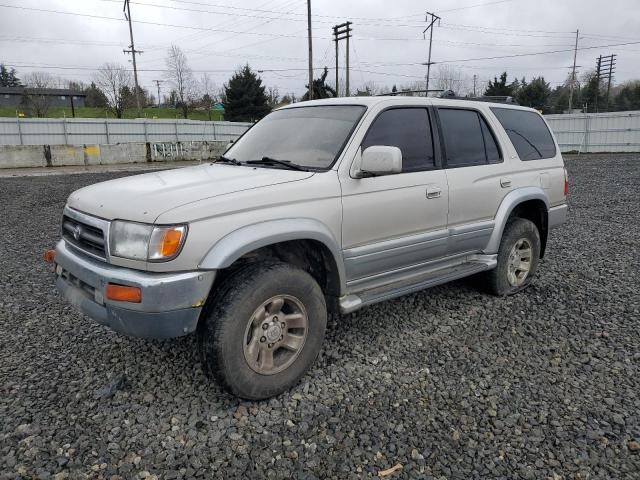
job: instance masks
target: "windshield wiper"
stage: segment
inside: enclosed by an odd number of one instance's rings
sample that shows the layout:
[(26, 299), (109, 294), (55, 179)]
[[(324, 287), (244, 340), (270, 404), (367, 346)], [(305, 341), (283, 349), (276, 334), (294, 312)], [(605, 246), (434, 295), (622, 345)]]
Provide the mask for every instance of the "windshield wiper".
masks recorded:
[(250, 160), (245, 162), (246, 164), (253, 165), (278, 165), (293, 170), (304, 171), (308, 171), (308, 169), (302, 166), (287, 160), (280, 160), (276, 159), (266, 156), (259, 160)]
[(243, 165), (242, 164), (241, 162), (235, 159), (226, 157), (222, 155), (218, 157), (214, 163), (227, 163), (239, 166)]

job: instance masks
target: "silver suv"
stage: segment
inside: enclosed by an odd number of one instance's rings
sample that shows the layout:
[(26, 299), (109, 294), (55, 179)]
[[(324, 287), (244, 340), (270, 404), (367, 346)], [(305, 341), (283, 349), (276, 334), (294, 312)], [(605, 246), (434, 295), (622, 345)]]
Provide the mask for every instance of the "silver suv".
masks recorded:
[(488, 291), (506, 296), (524, 289), (532, 280), (545, 249), (549, 230), (566, 220), (568, 181), (559, 149), (542, 116), (534, 110), (505, 104), (424, 98), (373, 97), (332, 99), (294, 104), (271, 113), (243, 135), (214, 163), (114, 180), (86, 187), (71, 194), (64, 210), (61, 239), (55, 250), (57, 287), (67, 300), (98, 322), (127, 335), (150, 338), (170, 338), (197, 332), (198, 346), (205, 370), (233, 393), (252, 400), (274, 396), (294, 385), (314, 362), (323, 340), (328, 312), (348, 313), (369, 305), (471, 275), (483, 274)]

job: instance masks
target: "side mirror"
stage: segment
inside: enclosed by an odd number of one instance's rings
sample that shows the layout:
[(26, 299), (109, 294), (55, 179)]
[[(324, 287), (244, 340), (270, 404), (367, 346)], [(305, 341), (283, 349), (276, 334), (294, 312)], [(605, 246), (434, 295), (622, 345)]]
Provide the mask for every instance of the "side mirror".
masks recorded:
[(394, 174), (402, 172), (402, 152), (398, 147), (390, 146), (370, 146), (362, 152), (362, 156), (359, 168), (356, 172), (356, 177), (360, 178), (368, 176), (374, 176)]

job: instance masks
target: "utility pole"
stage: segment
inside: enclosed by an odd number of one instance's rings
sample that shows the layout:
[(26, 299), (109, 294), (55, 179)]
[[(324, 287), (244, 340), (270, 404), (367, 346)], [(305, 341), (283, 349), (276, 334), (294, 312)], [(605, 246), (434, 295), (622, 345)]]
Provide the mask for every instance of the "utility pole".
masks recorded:
[(160, 89), (160, 84), (164, 81), (160, 80), (152, 80), (156, 83), (157, 89), (157, 99), (158, 107), (159, 109), (161, 104)]
[(477, 96), (476, 91), (477, 74), (474, 74), (473, 77), (473, 96), (475, 97)]
[(123, 50), (124, 53), (128, 53), (132, 55), (132, 59), (134, 74), (135, 92), (136, 104), (137, 108), (138, 116), (141, 116), (142, 112), (141, 111), (140, 90), (138, 80), (136, 59), (136, 55), (144, 52), (135, 49), (132, 26), (132, 22), (130, 10), (129, 0), (124, 0), (124, 5), (123, 10), (125, 13), (125, 17), (128, 21), (129, 26), (130, 38), (131, 43), (128, 50)]
[(616, 55), (612, 54), (609, 58), (608, 64), (609, 68), (608, 75), (607, 92), (606, 97), (606, 108), (608, 112), (609, 110), (609, 104), (610, 92), (613, 74), (615, 70), (615, 64), (616, 60), (615, 59)]
[(568, 103), (569, 109), (569, 113), (572, 113), (572, 108), (573, 96), (576, 80), (576, 67), (577, 55), (579, 36), (579, 29), (576, 30), (576, 35), (574, 53), (572, 72), (571, 79), (569, 99)]
[(429, 89), (430, 73), (430, 69), (432, 64), (431, 60), (432, 46), (433, 30), (433, 26), (437, 20), (439, 24), (441, 18), (433, 13), (427, 12), (425, 21), (429, 23), (427, 27), (423, 32), (423, 36), (426, 40), (426, 33), (428, 30), (430, 34), (429, 43), (429, 48), (428, 57), (427, 68), (426, 89), (425, 96), (428, 96)]
[(346, 40), (346, 79), (345, 88), (346, 96), (350, 96), (350, 91), (349, 76), (350, 72), (349, 47), (349, 40), (351, 36), (352, 28), (351, 29), (352, 22), (348, 21), (344, 23), (333, 27), (333, 32), (336, 51), (336, 94), (339, 95), (339, 87), (338, 83), (339, 75), (339, 40)]
[(615, 72), (616, 54), (613, 54), (605, 56), (600, 55), (597, 60), (596, 69), (597, 86), (596, 99), (596, 106), (595, 111), (598, 112), (599, 106), (599, 93), (602, 79), (607, 77), (607, 84), (606, 105), (607, 111), (609, 106), (609, 99), (612, 80), (614, 72)]
[(595, 100), (595, 110), (596, 114), (598, 112), (599, 98), (600, 91), (601, 77), (602, 56), (601, 54), (598, 58), (596, 68), (596, 72), (597, 86)]
[(312, 31), (311, 8), (311, 0), (307, 0), (308, 29), (308, 62), (309, 90), (309, 100), (312, 100), (314, 96), (313, 87), (313, 64)]

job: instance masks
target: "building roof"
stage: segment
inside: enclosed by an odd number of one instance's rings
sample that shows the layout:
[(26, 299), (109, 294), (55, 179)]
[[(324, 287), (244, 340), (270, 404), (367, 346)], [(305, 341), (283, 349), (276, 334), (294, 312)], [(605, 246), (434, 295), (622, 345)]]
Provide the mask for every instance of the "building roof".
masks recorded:
[(60, 89), (38, 88), (16, 87), (0, 87), (0, 94), (7, 95), (19, 95), (21, 96), (25, 94), (57, 96), (79, 96), (86, 97), (86, 93), (80, 91), (76, 91), (68, 89)]

